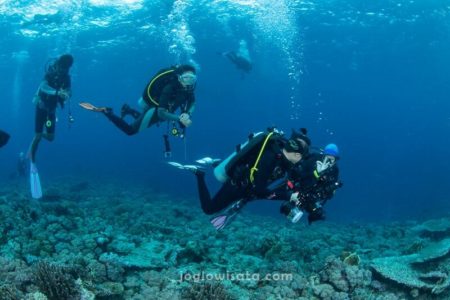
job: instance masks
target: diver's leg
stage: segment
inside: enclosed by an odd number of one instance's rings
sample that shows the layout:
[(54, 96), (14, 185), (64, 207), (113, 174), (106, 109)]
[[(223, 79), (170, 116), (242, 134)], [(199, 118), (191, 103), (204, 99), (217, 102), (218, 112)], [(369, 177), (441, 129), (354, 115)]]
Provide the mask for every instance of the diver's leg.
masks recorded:
[(120, 129), (128, 135), (133, 135), (151, 126), (155, 123), (153, 119), (153, 116), (155, 112), (155, 108), (151, 108), (146, 111), (142, 113), (136, 112), (140, 116), (137, 116), (136, 120), (131, 124), (129, 124), (121, 118), (115, 115), (112, 110), (108, 110), (104, 112), (105, 116), (117, 126)]
[(42, 135), (43, 138), (50, 142), (52, 142), (55, 138), (56, 119), (56, 115), (55, 112), (51, 112), (53, 113), (47, 113), (47, 119), (46, 123), (50, 120), (50, 124), (46, 124), (45, 126), (45, 134)]
[(47, 118), (47, 111), (36, 106), (35, 115), (35, 135), (28, 151), (28, 155), (31, 161), (34, 163), (36, 159), (36, 154), (38, 147), (43, 135), (44, 128)]
[(211, 198), (210, 194), (205, 181), (205, 173), (200, 171), (195, 174), (197, 179), (198, 189), (201, 206), (205, 214), (213, 214), (218, 212), (224, 209), (230, 205), (234, 202), (240, 199), (245, 195), (240, 191), (234, 186), (229, 182), (225, 183), (213, 198)]
[(129, 113), (134, 119), (138, 119), (141, 115), (142, 114), (138, 111), (130, 107)]
[(43, 135), (43, 138), (50, 142), (54, 141), (55, 137), (55, 134), (49, 133), (47, 133)]
[(138, 111), (132, 108), (127, 104), (124, 104), (121, 109), (121, 118), (123, 118), (128, 115), (131, 115), (134, 119), (138, 119), (141, 115), (142, 114)]
[(115, 115), (112, 111), (113, 110), (109, 110), (105, 112), (104, 111), (104, 115), (118, 128), (128, 135), (133, 135), (137, 133), (138, 131), (138, 127), (134, 126), (133, 127), (134, 123), (131, 125), (118, 116)]
[(155, 119), (156, 108), (150, 108), (141, 113), (140, 116), (135, 121), (134, 126), (136, 126), (136, 130), (140, 132), (141, 131), (145, 129), (150, 127), (157, 122), (157, 119)]
[(226, 56), (232, 63), (237, 64), (237, 56), (235, 52), (233, 51), (231, 51), (227, 53)]
[(35, 163), (36, 153), (40, 142), (42, 138), (42, 133), (36, 133), (30, 146), (29, 153), (29, 155), (31, 162)]

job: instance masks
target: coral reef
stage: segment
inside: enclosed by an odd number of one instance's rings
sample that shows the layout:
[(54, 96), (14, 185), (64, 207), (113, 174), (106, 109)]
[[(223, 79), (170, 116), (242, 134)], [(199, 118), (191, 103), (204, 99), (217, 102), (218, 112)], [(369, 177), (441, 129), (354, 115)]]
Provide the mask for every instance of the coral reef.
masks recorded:
[(412, 230), (416, 231), (421, 235), (425, 237), (437, 238), (438, 239), (446, 237), (450, 237), (450, 219), (446, 218), (443, 218), (439, 219), (429, 220), (412, 228)]
[(182, 199), (155, 192), (145, 187), (130, 184), (125, 191), (117, 184), (64, 178), (48, 187), (47, 196), (40, 201), (30, 201), (26, 187), (0, 185), (0, 299), (84, 299), (291, 299), (332, 300), (449, 299), (450, 247), (447, 231), (447, 219), (431, 220), (423, 223), (413, 222), (382, 224), (335, 224), (324, 222), (309, 226), (304, 223), (292, 224), (282, 219), (254, 215), (246, 209), (224, 231), (216, 232), (200, 209), (196, 199)]
[(13, 285), (9, 284), (7, 285), (0, 285), (0, 299), (5, 300), (17, 300), (21, 299), (22, 295), (22, 293)]
[(333, 256), (326, 259), (326, 264), (323, 270), (319, 272), (320, 277), (322, 282), (329, 284), (336, 290), (342, 292), (347, 292), (352, 291), (359, 287), (368, 286), (371, 282), (371, 272), (367, 270), (361, 269), (356, 266), (349, 265)]
[(341, 256), (342, 259), (345, 264), (356, 266), (360, 264), (361, 260), (360, 256), (356, 253), (350, 253), (346, 251), (344, 251)]
[[(430, 271), (428, 269), (433, 266), (437, 268), (436, 261), (443, 258), (450, 253), (450, 238), (436, 243), (431, 243), (426, 247), (422, 249), (417, 253), (408, 255), (385, 257), (374, 259), (372, 263), (373, 269), (381, 276), (388, 279), (411, 288), (426, 289), (430, 290), (433, 294), (438, 294), (442, 292), (450, 286), (450, 279), (447, 273), (439, 271), (438, 269)], [(430, 264), (433, 260), (434, 264)]]
[(35, 267), (34, 280), (39, 289), (49, 300), (69, 299), (74, 299), (74, 300), (79, 298), (79, 291), (75, 282), (75, 280), (63, 267), (55, 265), (50, 264), (47, 262), (43, 261), (38, 263), (37, 263)]
[(150, 269), (160, 269), (175, 265), (178, 251), (180, 247), (167, 243), (151, 240), (141, 245), (140, 247), (132, 249), (128, 255), (124, 256), (120, 256), (114, 253), (105, 253), (100, 256), (99, 260), (104, 263), (111, 263), (119, 266), (125, 268)]
[(225, 289), (222, 284), (216, 283), (205, 282), (203, 283), (197, 283), (188, 288), (182, 293), (182, 298), (180, 299), (187, 300), (207, 300), (211, 299), (220, 300), (232, 300), (233, 298), (229, 295)]

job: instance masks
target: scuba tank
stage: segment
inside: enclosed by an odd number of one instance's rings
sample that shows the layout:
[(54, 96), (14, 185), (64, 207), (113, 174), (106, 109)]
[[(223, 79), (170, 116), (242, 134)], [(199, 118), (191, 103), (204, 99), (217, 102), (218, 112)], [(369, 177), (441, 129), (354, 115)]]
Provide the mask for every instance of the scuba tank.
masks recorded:
[(149, 109), (150, 107), (145, 100), (141, 97), (140, 97), (138, 101), (138, 106), (142, 109), (140, 110), (145, 111)]
[(253, 154), (257, 150), (261, 148), (261, 146), (268, 137), (269, 135), (273, 134), (277, 137), (281, 136), (283, 132), (280, 132), (275, 129), (270, 129), (265, 132), (260, 132), (249, 135), (248, 140), (243, 143), (236, 146), (236, 150), (232, 153), (225, 159), (216, 167), (214, 169), (214, 175), (218, 181), (224, 183), (231, 177), (232, 171), (235, 167), (241, 163), (243, 159), (248, 157), (248, 155)]
[(152, 78), (150, 82), (147, 85), (142, 95), (142, 99), (147, 106), (152, 107), (159, 106), (158, 99), (161, 94), (164, 87), (171, 82), (177, 79), (176, 71), (176, 67), (170, 67), (172, 68), (167, 68), (159, 70)]

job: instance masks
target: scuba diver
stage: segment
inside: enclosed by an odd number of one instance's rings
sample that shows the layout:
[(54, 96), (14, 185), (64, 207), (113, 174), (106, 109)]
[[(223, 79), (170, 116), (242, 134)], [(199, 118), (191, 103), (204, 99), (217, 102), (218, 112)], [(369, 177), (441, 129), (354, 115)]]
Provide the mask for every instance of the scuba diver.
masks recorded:
[(40, 185), (40, 181), (35, 163), (36, 159), (36, 154), (40, 141), (43, 138), (51, 142), (55, 139), (56, 111), (58, 103), (62, 109), (71, 96), (71, 79), (69, 71), (73, 63), (73, 56), (69, 54), (64, 54), (47, 65), (45, 76), (38, 89), (34, 98), (33, 102), (36, 106), (35, 119), (35, 135), (29, 150), (29, 155), (31, 162), (30, 173), (31, 187), (33, 199), (42, 197), (42, 193)]
[(226, 57), (239, 69), (246, 73), (249, 73), (252, 69), (252, 61), (250, 57), (249, 51), (247, 46), (247, 42), (244, 40), (240, 40), (239, 45), (239, 49), (237, 52), (233, 51), (231, 51), (220, 53), (225, 57)]
[(339, 152), (338, 147), (334, 144), (328, 144), (321, 153), (310, 153), (301, 163), (291, 170), (288, 178), (286, 188), (293, 192), (291, 199), (282, 204), (280, 212), (288, 217), (294, 224), (301, 218), (304, 212), (308, 212), (308, 224), (316, 221), (325, 219), (325, 214), (323, 208), (324, 204), (334, 196), (336, 190), (344, 186), (339, 179), (339, 169), (336, 162), (339, 158)]
[(9, 134), (1, 130), (0, 131), (0, 148), (4, 146), (8, 143), (10, 136)]
[(36, 106), (35, 121), (35, 135), (30, 148), (30, 158), (32, 163), (35, 163), (36, 159), (36, 152), (41, 139), (43, 138), (51, 142), (55, 138), (56, 114), (57, 105), (59, 104), (61, 108), (64, 108), (65, 103), (71, 96), (71, 80), (69, 70), (73, 63), (73, 57), (69, 54), (63, 54), (46, 68), (46, 74), (37, 91), (33, 101)]
[(273, 128), (267, 132), (261, 132), (250, 136), (247, 142), (237, 147), (236, 151), (218, 165), (216, 160), (210, 160), (216, 165), (214, 172), (217, 179), (224, 184), (212, 198), (205, 182), (205, 173), (200, 166), (192, 165), (183, 165), (173, 162), (169, 162), (172, 166), (192, 171), (197, 179), (198, 189), (202, 210), (208, 215), (222, 212), (210, 220), (217, 230), (223, 229), (248, 201), (259, 199), (290, 199), (291, 190), (285, 190), (270, 191), (269, 186), (275, 181), (285, 176), (302, 158), (306, 151), (302, 144), (296, 139), (285, 140), (281, 133)]
[(26, 175), (27, 164), (27, 160), (24, 152), (20, 152), (19, 155), (17, 163), (17, 173), (19, 177), (25, 177)]
[[(128, 135), (133, 135), (155, 124), (166, 121), (172, 124), (172, 135), (183, 135), (184, 129), (192, 124), (191, 116), (194, 110), (195, 104), (195, 97), (194, 92), (196, 85), (196, 71), (194, 67), (189, 65), (180, 65), (158, 71), (145, 87), (142, 96), (138, 101), (141, 108), (141, 112), (135, 110), (126, 104), (122, 106), (120, 117), (114, 114), (112, 108), (106, 107), (96, 107), (89, 103), (83, 102), (79, 105), (88, 110), (97, 112), (101, 112), (118, 128)], [(135, 120), (130, 124), (123, 119), (129, 115)], [(167, 135), (165, 135), (166, 149), (168, 146)], [(175, 113), (178, 109), (182, 112), (179, 115)]]

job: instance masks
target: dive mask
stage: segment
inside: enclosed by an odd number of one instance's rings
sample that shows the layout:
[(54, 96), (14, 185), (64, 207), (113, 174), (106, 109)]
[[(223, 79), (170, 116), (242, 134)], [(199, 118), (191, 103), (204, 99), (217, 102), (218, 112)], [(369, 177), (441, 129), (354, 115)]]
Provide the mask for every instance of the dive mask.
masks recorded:
[(178, 76), (178, 79), (181, 85), (187, 90), (192, 90), (195, 88), (196, 80), (197, 80), (196, 75), (192, 72), (188, 71), (190, 72), (186, 72)]

